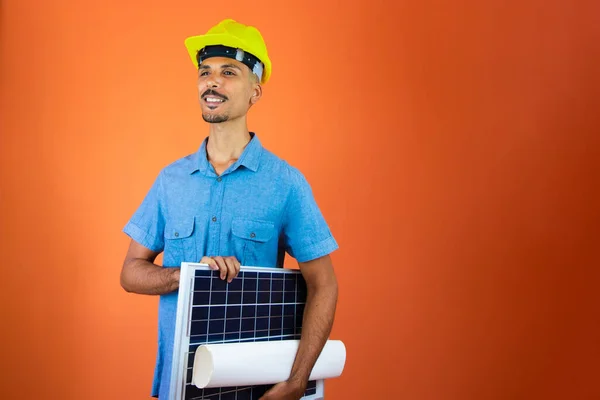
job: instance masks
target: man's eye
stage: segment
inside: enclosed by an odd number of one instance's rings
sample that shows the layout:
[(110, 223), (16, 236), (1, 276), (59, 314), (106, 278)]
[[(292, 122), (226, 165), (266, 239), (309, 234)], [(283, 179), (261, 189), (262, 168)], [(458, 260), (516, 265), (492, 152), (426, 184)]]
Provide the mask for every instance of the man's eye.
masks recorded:
[(231, 71), (225, 71), (224, 74), (229, 75), (234, 75), (236, 74)]
[(202, 71), (200, 74), (200, 76), (204, 76), (208, 74), (208, 72), (206, 71)]

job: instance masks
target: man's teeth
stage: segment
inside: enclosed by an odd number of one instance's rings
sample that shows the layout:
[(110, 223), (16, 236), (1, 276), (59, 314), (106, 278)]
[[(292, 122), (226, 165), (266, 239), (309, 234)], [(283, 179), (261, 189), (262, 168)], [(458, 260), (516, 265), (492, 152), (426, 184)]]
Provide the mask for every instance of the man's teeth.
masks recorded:
[(223, 99), (207, 97), (206, 100), (208, 102), (212, 102), (214, 103), (221, 102), (225, 101)]

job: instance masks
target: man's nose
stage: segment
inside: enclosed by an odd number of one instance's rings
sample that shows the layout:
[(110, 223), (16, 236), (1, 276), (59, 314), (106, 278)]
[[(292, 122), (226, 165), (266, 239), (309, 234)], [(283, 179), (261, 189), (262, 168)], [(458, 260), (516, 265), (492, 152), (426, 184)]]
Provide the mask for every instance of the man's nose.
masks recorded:
[(220, 78), (213, 75), (206, 80), (207, 87), (212, 88), (216, 88), (220, 86), (221, 82)]

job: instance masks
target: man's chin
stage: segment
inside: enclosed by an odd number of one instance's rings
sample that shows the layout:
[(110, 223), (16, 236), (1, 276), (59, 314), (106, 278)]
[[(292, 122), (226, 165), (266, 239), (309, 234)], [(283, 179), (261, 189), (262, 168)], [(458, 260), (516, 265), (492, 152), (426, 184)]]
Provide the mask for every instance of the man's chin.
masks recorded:
[(205, 122), (212, 123), (220, 123), (228, 121), (229, 117), (227, 115), (209, 114), (204, 114), (203, 112), (202, 116)]

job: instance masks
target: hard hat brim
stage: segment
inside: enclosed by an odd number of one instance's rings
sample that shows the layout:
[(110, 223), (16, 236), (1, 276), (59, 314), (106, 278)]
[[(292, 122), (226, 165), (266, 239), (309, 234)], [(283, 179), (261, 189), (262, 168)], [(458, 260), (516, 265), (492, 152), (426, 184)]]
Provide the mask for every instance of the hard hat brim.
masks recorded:
[[(237, 48), (244, 49), (248, 47), (244, 42), (230, 35), (224, 34), (208, 34), (204, 35), (191, 36), (185, 39), (185, 46), (193, 64), (197, 69), (197, 52), (206, 46), (213, 45), (222, 45)], [(271, 64), (267, 61), (261, 60), (265, 66), (264, 74), (261, 83), (266, 83), (270, 77), (271, 69)]]

